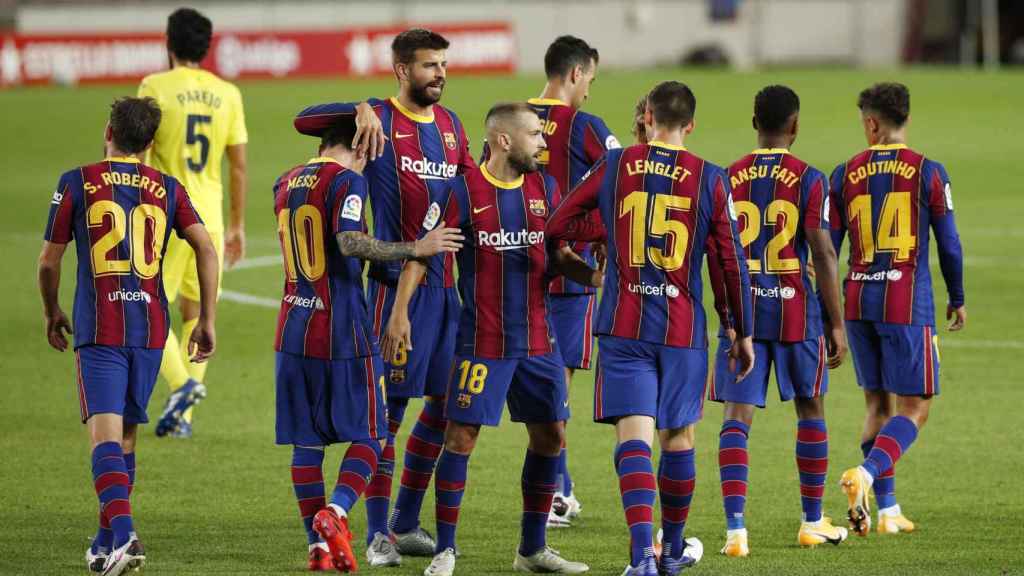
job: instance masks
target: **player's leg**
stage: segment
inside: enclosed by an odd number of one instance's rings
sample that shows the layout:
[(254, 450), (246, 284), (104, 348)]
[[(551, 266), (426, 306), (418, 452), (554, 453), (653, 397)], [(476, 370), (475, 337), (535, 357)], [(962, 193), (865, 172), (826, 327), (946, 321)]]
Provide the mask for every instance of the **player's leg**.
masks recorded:
[(724, 511), (726, 518), (726, 542), (720, 553), (730, 557), (745, 557), (750, 554), (745, 523), (745, 507), (749, 467), (747, 444), (755, 406), (764, 407), (772, 362), (771, 347), (765, 341), (755, 340), (755, 365), (751, 373), (741, 382), (736, 382), (737, 373), (729, 368), (729, 352), (733, 343), (726, 337), (720, 334), (709, 395), (710, 400), (724, 402), (723, 421), (719, 436), (719, 472)]
[(416, 556), (431, 556), (437, 544), (429, 533), (420, 526), (419, 518), (423, 501), (444, 443), (444, 432), (446, 427), (445, 398), (452, 370), (459, 311), (458, 295), (454, 289), (438, 288), (420, 288), (410, 317), (413, 331), (414, 349), (411, 355), (420, 367), (417, 372), (409, 372), (419, 380), (417, 393), (424, 396), (423, 408), (413, 427), (406, 445), (401, 481), (390, 526), (400, 553)]
[(569, 418), (568, 393), (562, 356), (556, 347), (550, 354), (522, 358), (518, 362), (507, 397), (509, 410), (512, 420), (526, 424), (529, 438), (521, 479), (522, 503), (521, 538), (512, 569), (523, 572), (577, 574), (589, 570), (587, 565), (567, 560), (546, 545), (546, 532), (548, 519), (557, 486), (560, 463), (559, 458), (564, 442), (564, 424)]
[[(172, 326), (168, 332), (160, 369), (160, 375), (168, 384), (171, 393), (165, 403), (163, 413), (155, 429), (157, 436), (163, 436), (175, 430), (180, 420), (180, 414), (176, 417), (170, 416), (172, 403), (178, 399), (173, 397), (175, 392), (182, 388), (189, 380), (188, 370), (181, 352), (181, 342)], [(194, 253), (185, 241), (172, 234), (167, 241), (165, 254), (161, 260), (162, 265), (161, 274), (168, 303), (173, 304), (178, 301), (179, 292), (189, 265), (194, 266)]]
[(704, 391), (707, 380), (707, 349), (679, 348), (658, 345), (658, 394), (657, 421), (661, 451), (658, 472), (658, 483), (662, 515), (663, 543), (659, 574), (673, 576), (698, 562), (703, 554), (703, 546), (698, 538), (685, 538), (685, 528), (696, 478), (694, 442), (694, 428), (702, 416)]

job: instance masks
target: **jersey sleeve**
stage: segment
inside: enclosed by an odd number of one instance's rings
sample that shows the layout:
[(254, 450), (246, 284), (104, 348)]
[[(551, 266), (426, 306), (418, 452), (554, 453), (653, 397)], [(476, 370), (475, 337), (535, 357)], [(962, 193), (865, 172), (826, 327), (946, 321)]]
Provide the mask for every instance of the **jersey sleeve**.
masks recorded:
[(179, 237), (184, 237), (184, 232), (190, 227), (195, 224), (202, 224), (202, 221), (195, 209), (187, 192), (184, 186), (180, 184), (177, 180), (173, 180), (173, 186), (176, 188), (174, 212), (175, 210), (174, 223), (174, 229)]
[(961, 243), (954, 219), (950, 180), (943, 166), (939, 163), (928, 161), (926, 172), (923, 176), (928, 207), (931, 217), (931, 225), (939, 257), (940, 269), (946, 285), (948, 296), (948, 303), (956, 309), (965, 304), (963, 281), (963, 255)]
[(546, 225), (546, 233), (550, 240), (573, 240), (589, 242), (598, 242), (604, 240), (607, 235), (605, 227), (598, 217), (590, 215), (598, 208), (599, 197), (606, 175), (608, 163), (606, 156), (601, 158), (598, 162), (570, 192), (562, 198)]
[(595, 116), (591, 116), (584, 135), (584, 151), (588, 161), (592, 164), (597, 162), (607, 151), (621, 148), (620, 143), (608, 128), (603, 120)]
[[(337, 103), (319, 104), (308, 107), (298, 113), (293, 122), (295, 129), (301, 134), (318, 137), (330, 126), (341, 117), (356, 114), (356, 108), (359, 103), (347, 102), (349, 103)], [(366, 101), (377, 110), (381, 101), (374, 99), (370, 99)]]
[(453, 228), (464, 228), (468, 226), (468, 195), (465, 191), (464, 178), (460, 176), (451, 180), (431, 195), (431, 202), (426, 213), (419, 236), (421, 238), (440, 225)]
[(44, 240), (54, 243), (66, 244), (73, 239), (73, 192), (70, 175), (67, 173), (62, 175), (53, 194), (46, 228), (44, 234)]
[(732, 326), (739, 337), (751, 336), (752, 320), (752, 306), (750, 298), (750, 280), (737, 229), (734, 209), (728, 179), (724, 171), (718, 170), (710, 179), (712, 203), (711, 227), (711, 237), (717, 253), (717, 264), (721, 269)]
[(830, 178), (828, 209), (829, 211), (828, 218), (833, 244), (837, 255), (840, 254), (842, 244), (846, 231), (846, 221), (843, 214), (845, 210), (843, 199), (843, 181), (845, 177), (846, 166), (845, 163), (837, 166), (833, 171)]
[(714, 303), (714, 308), (719, 319), (720, 324), (723, 329), (727, 329), (732, 328), (732, 323), (729, 317), (728, 300), (724, 273), (719, 261), (717, 246), (713, 239), (709, 238), (706, 245), (707, 265), (709, 277), (709, 281), (712, 291)]
[(477, 165), (473, 159), (470, 150), (469, 140), (465, 132), (464, 127), (460, 121), (458, 127), (458, 136), (461, 143), (459, 163), (458, 164), (458, 174), (466, 174), (476, 169)]
[(329, 188), (328, 204), (332, 218), (332, 236), (344, 232), (365, 232), (364, 208), (368, 190), (365, 178), (346, 177), (343, 173), (335, 176)]
[(820, 171), (814, 170), (802, 184), (804, 188), (802, 196), (807, 199), (803, 225), (805, 230), (830, 230), (830, 203), (828, 182)]
[(933, 216), (939, 216), (953, 212), (953, 205), (950, 180), (944, 167), (937, 162), (927, 161), (924, 177), (925, 192), (928, 209)]
[(248, 138), (243, 103), (240, 92), (237, 87), (234, 87), (234, 105), (231, 111), (231, 123), (227, 137), (226, 145), (231, 146), (244, 144), (248, 142)]

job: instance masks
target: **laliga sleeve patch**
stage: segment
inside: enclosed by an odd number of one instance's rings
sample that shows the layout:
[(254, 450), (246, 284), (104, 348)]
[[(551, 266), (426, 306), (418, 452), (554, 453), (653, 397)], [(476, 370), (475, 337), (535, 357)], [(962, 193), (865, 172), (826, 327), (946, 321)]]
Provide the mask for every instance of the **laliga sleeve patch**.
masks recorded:
[(605, 146), (606, 150), (618, 149), (621, 148), (621, 145), (615, 136), (609, 133), (605, 141)]
[(827, 223), (829, 223), (830, 205), (830, 197), (826, 195), (824, 200), (822, 220)]
[(949, 211), (953, 211), (953, 204), (951, 192), (951, 183), (947, 182), (944, 188), (944, 192), (946, 207)]
[(737, 221), (737, 213), (734, 204), (732, 196), (730, 192), (727, 196), (727, 200), (729, 213), (730, 216), (733, 221)]
[(352, 194), (345, 199), (341, 215), (341, 217), (347, 219), (358, 222), (362, 220), (362, 200), (358, 195)]
[(439, 204), (436, 202), (432, 202), (426, 213), (423, 223), (423, 228), (429, 231), (434, 229), (437, 224), (441, 214), (441, 210)]

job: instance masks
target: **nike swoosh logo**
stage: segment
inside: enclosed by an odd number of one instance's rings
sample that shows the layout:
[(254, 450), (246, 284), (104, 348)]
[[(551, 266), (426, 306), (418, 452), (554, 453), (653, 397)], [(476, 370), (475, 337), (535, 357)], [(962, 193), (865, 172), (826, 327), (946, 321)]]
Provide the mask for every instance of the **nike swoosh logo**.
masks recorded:
[(825, 539), (829, 543), (836, 545), (840, 544), (843, 541), (839, 538), (835, 538), (823, 533), (819, 532), (812, 532), (811, 534), (819, 536)]
[(414, 135), (410, 133), (408, 134), (404, 134), (397, 132), (395, 134), (395, 138), (398, 139), (402, 139), (407, 138), (412, 136)]
[(479, 208), (473, 208), (473, 214), (478, 214), (492, 207), (494, 205), (489, 205)]

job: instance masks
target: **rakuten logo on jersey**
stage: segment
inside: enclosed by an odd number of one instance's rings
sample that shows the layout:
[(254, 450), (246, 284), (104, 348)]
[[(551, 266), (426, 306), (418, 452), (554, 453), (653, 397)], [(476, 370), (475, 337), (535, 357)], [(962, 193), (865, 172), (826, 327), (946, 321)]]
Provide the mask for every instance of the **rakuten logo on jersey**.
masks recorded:
[(855, 272), (851, 272), (850, 276), (850, 280), (855, 281), (867, 282), (898, 281), (902, 278), (902, 271), (897, 269), (892, 269), (875, 272), (876, 273)]
[(406, 156), (400, 156), (400, 168), (402, 171), (415, 173), (419, 178), (426, 180), (444, 180), (452, 178), (456, 176), (457, 166), (443, 162), (434, 162), (427, 159), (422, 159), (414, 160)]
[(762, 298), (772, 298), (776, 299), (780, 298), (786, 300), (794, 298), (796, 294), (796, 290), (791, 287), (776, 287), (768, 288), (752, 285), (751, 290), (752, 295)]
[(626, 288), (632, 293), (650, 296), (666, 296), (670, 298), (674, 298), (678, 297), (680, 293), (679, 288), (674, 285), (668, 284), (655, 284), (641, 283), (637, 284), (629, 283)]
[(534, 231), (520, 230), (512, 232), (502, 229), (497, 232), (478, 231), (478, 246), (483, 247), (492, 247), (498, 251), (514, 250), (519, 249), (526, 248), (530, 246), (544, 243), (544, 231)]
[(292, 294), (290, 294), (283, 297), (284, 302), (296, 307), (300, 307), (310, 309), (323, 310), (325, 309), (325, 305), (322, 299), (317, 296), (308, 298), (299, 296)]
[(151, 297), (149, 293), (141, 290), (133, 291), (127, 291), (122, 289), (122, 290), (113, 291), (107, 293), (108, 301), (112, 302), (116, 302), (120, 301), (125, 302), (140, 302), (151, 303)]

